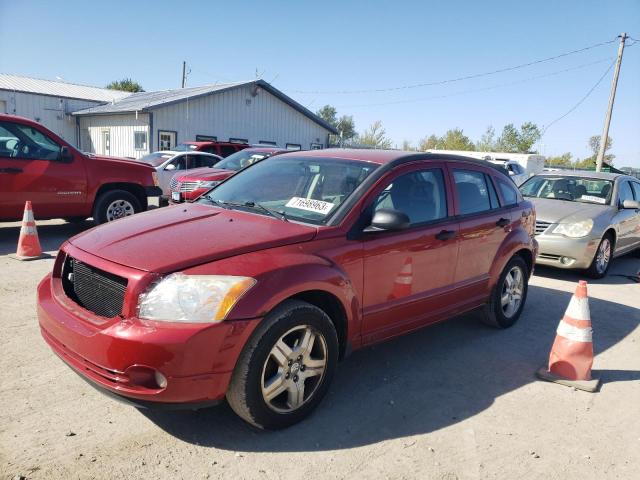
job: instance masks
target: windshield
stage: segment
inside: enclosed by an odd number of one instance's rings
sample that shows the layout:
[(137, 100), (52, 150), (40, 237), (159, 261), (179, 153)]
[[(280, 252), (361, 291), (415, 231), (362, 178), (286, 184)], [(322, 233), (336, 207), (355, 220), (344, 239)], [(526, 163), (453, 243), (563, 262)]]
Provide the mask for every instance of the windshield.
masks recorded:
[(543, 198), (601, 204), (608, 204), (610, 200), (613, 184), (610, 180), (570, 176), (534, 176), (523, 184), (520, 188), (522, 195), (526, 197)]
[(141, 157), (138, 161), (144, 162), (156, 167), (162, 165), (165, 161), (173, 157), (175, 154), (169, 154), (165, 152), (157, 152)]
[(269, 156), (272, 155), (272, 152), (252, 152), (245, 149), (230, 155), (222, 161), (217, 164), (215, 168), (219, 168), (233, 171), (237, 171), (248, 166)]
[(185, 143), (181, 143), (172, 148), (173, 151), (185, 152), (183, 151), (194, 151), (197, 149), (197, 145)]
[(315, 224), (321, 224), (327, 221), (334, 212), (378, 165), (366, 162), (337, 159), (282, 156), (275, 156), (258, 163), (232, 177), (201, 198), (200, 203), (219, 203), (226, 207), (239, 208), (247, 207), (258, 213), (264, 211), (252, 208), (257, 206), (285, 216), (287, 218)]

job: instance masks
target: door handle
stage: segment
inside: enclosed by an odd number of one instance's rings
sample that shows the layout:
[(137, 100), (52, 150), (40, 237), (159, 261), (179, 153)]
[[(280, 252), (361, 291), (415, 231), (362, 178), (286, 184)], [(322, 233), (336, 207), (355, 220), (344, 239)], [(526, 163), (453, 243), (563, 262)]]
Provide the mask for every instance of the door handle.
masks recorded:
[(496, 223), (497, 226), (501, 227), (505, 227), (510, 224), (510, 220), (505, 218), (500, 218)]
[(454, 238), (456, 234), (456, 232), (452, 230), (442, 230), (437, 234), (435, 235), (436, 239), (443, 241), (445, 241)]
[(22, 173), (24, 169), (9, 167), (7, 168), (0, 168), (0, 173), (6, 173), (13, 174)]

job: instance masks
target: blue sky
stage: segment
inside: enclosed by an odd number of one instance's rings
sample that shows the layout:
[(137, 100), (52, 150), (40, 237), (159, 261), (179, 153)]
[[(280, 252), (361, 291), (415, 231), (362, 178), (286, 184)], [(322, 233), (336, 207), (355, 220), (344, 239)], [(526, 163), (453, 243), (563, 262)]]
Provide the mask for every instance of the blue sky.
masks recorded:
[[(400, 146), (405, 139), (417, 143), (422, 137), (458, 126), (475, 141), (490, 124), (499, 132), (505, 124), (532, 121), (543, 127), (569, 110), (593, 87), (616, 55), (616, 42), (574, 55), (514, 71), (442, 85), (383, 92), (349, 93), (300, 93), (383, 89), (455, 78), (521, 64), (614, 39), (622, 30), (640, 40), (640, 0), (536, 2), (462, 1), (435, 2), (417, 1), (295, 1), (175, 2), (73, 1), (55, 2), (0, 0), (0, 72), (97, 85), (130, 75), (148, 90), (180, 87), (181, 62), (186, 59), (191, 69), (187, 85), (253, 79), (258, 74), (314, 111), (326, 103), (336, 106), (340, 114), (353, 114), (359, 132), (376, 120), (381, 120), (392, 140)], [(640, 43), (626, 47), (610, 132), (617, 166), (640, 166)], [(538, 148), (550, 156), (568, 151), (579, 157), (588, 156), (587, 139), (602, 130), (612, 74), (612, 70), (576, 110), (548, 129)]]

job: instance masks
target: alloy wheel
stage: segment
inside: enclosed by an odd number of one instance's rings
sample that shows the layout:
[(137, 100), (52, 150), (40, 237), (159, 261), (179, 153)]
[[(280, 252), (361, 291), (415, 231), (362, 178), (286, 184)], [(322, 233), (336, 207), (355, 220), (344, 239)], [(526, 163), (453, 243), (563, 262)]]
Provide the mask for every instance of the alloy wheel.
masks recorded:
[(270, 409), (280, 413), (289, 413), (298, 409), (312, 398), (322, 381), (327, 365), (328, 352), (326, 340), (320, 332), (308, 325), (300, 325), (293, 328), (280, 337), (271, 350), (263, 366), (261, 378), (261, 390), (264, 401)]
[(524, 275), (522, 269), (518, 266), (514, 266), (506, 275), (502, 286), (501, 301), (502, 311), (505, 317), (510, 318), (514, 316), (519, 308), (522, 301), (522, 297), (524, 288)]
[(599, 274), (604, 274), (606, 271), (610, 260), (611, 254), (611, 243), (608, 238), (604, 238), (600, 244), (596, 256), (596, 269)]

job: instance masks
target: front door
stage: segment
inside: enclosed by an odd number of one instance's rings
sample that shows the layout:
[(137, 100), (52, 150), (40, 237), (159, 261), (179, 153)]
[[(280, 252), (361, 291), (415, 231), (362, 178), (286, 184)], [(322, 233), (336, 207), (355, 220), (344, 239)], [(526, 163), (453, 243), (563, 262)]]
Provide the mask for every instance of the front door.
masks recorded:
[(453, 281), (457, 255), (457, 242), (455, 238), (458, 228), (457, 221), (450, 216), (451, 199), (448, 194), (444, 165), (429, 162), (428, 167), (423, 164), (404, 167), (394, 173), (373, 192), (367, 207), (373, 216), (376, 210), (389, 208), (401, 211), (409, 216), (411, 224), (407, 230), (365, 233), (363, 239), (364, 261), (363, 316), (363, 343), (372, 343), (421, 326), (432, 319), (447, 306), (447, 294)]
[(102, 149), (101, 153), (104, 155), (110, 155), (111, 150), (110, 149), (110, 130), (106, 129), (101, 131), (101, 139)]
[[(617, 204), (619, 209), (614, 218), (614, 223), (618, 225), (617, 232), (617, 236), (615, 248), (616, 252), (625, 252), (630, 250), (636, 246), (638, 233), (638, 229), (640, 229), (640, 214), (634, 209), (622, 209), (622, 203), (626, 200), (636, 200), (631, 181), (624, 180), (619, 182)], [(640, 198), (636, 199), (640, 202)]]
[(160, 130), (158, 133), (158, 137), (159, 141), (158, 142), (159, 150), (171, 150), (176, 144), (176, 132), (170, 131), (164, 131)]

